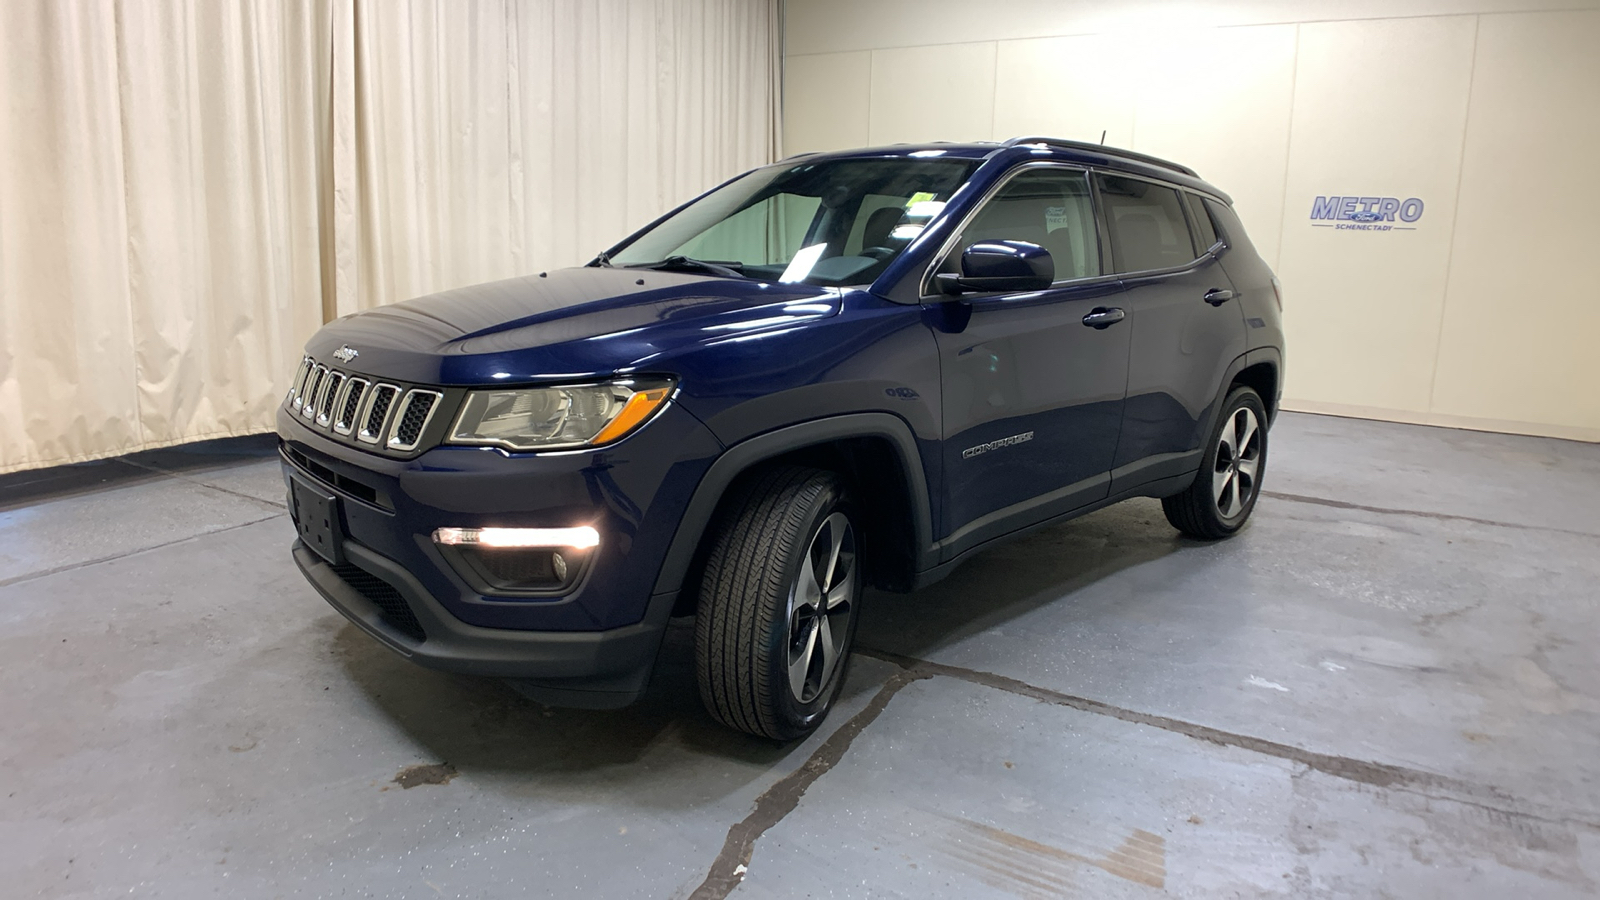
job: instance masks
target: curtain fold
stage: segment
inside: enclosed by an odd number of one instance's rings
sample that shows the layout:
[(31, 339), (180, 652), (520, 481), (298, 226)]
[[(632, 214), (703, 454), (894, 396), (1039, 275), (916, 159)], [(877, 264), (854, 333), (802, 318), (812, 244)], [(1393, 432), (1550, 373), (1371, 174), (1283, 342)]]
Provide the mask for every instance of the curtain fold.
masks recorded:
[(267, 431), (302, 343), (322, 321), (445, 288), (580, 262), (682, 200), (777, 154), (778, 0), (486, 0), (470, 3), (334, 0), (115, 2), (17, 0), (0, 12), (0, 460), (0, 472), (94, 458), (190, 440)]

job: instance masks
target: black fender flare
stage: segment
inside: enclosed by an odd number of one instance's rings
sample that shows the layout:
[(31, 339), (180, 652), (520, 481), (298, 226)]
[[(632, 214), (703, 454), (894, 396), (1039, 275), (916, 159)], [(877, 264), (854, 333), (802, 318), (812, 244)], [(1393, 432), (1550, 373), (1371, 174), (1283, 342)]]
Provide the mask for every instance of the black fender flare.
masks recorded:
[(848, 438), (885, 438), (893, 446), (907, 475), (916, 558), (913, 563), (916, 572), (931, 568), (934, 563), (930, 494), (916, 441), (905, 420), (885, 412), (861, 412), (806, 421), (750, 437), (728, 448), (715, 460), (700, 481), (681, 518), (655, 582), (654, 593), (681, 590), (697, 550), (726, 491), (738, 476), (764, 461), (795, 450)]
[(1269, 405), (1272, 411), (1268, 424), (1269, 429), (1279, 409), (1282, 390), (1282, 355), (1278, 348), (1267, 346), (1250, 350), (1236, 358), (1227, 368), (1220, 382), (1217, 396), (1206, 413), (1205, 420), (1201, 429), (1202, 452), (1206, 449), (1204, 445), (1205, 436), (1210, 434), (1217, 415), (1235, 378), (1245, 369), (1264, 363), (1271, 365), (1275, 373), (1279, 397), (1263, 398)]

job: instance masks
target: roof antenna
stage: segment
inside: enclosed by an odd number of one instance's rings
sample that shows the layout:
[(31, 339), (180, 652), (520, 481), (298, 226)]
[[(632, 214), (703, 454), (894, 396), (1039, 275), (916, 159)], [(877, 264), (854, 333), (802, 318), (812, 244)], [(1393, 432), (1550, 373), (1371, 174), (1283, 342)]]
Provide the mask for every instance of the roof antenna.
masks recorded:
[(1100, 141), (1100, 145), (1104, 146), (1107, 133), (1107, 130), (1103, 129), (1102, 134)]

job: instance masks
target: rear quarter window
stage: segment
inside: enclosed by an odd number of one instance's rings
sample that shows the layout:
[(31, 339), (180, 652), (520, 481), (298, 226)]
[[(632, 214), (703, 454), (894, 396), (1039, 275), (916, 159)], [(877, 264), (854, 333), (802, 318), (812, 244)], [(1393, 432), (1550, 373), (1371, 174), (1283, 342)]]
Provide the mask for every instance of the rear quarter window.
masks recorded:
[(1190, 193), (1187, 197), (1194, 226), (1197, 249), (1202, 253), (1208, 250), (1217, 243), (1218, 237), (1217, 229), (1203, 199), (1198, 195)]

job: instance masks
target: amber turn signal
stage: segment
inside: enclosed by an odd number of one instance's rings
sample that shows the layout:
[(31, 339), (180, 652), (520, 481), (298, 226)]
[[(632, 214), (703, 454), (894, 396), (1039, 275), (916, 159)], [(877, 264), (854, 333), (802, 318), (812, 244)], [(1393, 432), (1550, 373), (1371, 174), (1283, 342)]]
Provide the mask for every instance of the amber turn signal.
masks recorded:
[(628, 434), (653, 414), (667, 399), (671, 392), (670, 387), (662, 387), (634, 393), (626, 402), (623, 408), (591, 441), (592, 445), (604, 444)]

